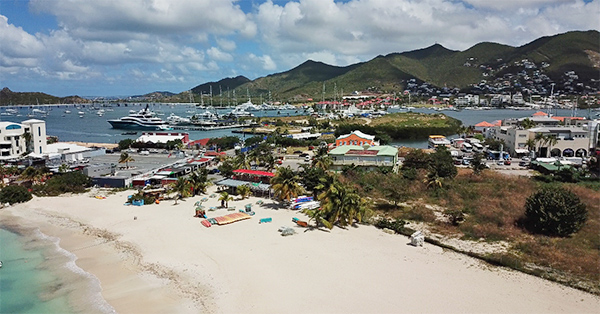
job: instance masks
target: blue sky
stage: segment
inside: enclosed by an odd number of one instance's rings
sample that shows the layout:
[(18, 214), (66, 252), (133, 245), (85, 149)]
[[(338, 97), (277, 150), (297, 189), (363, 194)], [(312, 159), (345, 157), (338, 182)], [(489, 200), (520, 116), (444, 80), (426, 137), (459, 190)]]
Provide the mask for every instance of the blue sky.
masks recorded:
[(481, 41), (490, 41), (516, 46), (525, 44), (539, 37), (575, 30), (600, 30), (600, 0), (348, 0), (342, 1), (324, 0), (54, 0), (0, 0), (0, 87), (8, 87), (14, 91), (39, 91), (59, 96), (75, 95), (104, 96), (143, 94), (154, 91), (182, 92), (203, 83), (241, 74), (251, 79), (288, 70), (309, 59), (341, 66), (369, 60), (378, 55), (413, 50), (439, 43), (450, 49), (463, 50)]

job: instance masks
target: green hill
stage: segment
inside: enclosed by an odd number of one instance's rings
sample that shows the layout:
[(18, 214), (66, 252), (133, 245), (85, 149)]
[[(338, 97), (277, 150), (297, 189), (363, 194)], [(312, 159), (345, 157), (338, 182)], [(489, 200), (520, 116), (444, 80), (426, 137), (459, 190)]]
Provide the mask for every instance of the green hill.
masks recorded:
[(218, 94), (219, 92), (219, 86), (223, 92), (228, 89), (232, 90), (250, 81), (249, 79), (243, 76), (238, 76), (233, 78), (226, 78), (221, 80), (217, 82), (210, 82), (199, 85), (191, 89), (193, 93), (198, 94), (209, 94), (211, 91), (211, 85), (212, 87), (212, 91), (213, 95)]
[(89, 100), (76, 96), (58, 97), (39, 92), (12, 92), (9, 88), (5, 87), (0, 91), (0, 106), (21, 105), (52, 104), (67, 103), (85, 103), (89, 102)]
[(558, 80), (565, 71), (574, 71), (585, 81), (598, 78), (598, 68), (593, 65), (588, 55), (599, 53), (600, 35), (598, 31), (575, 31), (548, 37), (543, 37), (521, 47), (516, 47), (490, 42), (479, 43), (464, 51), (450, 50), (439, 44), (413, 51), (379, 56), (369, 61), (344, 67), (339, 67), (309, 60), (295, 68), (285, 72), (272, 74), (238, 86), (237, 92), (245, 95), (247, 90), (253, 95), (266, 95), (270, 92), (275, 99), (304, 99), (308, 98), (321, 99), (324, 83), (326, 87), (326, 97), (332, 98), (335, 85), (338, 93), (342, 90), (346, 92), (357, 90), (362, 91), (369, 90), (395, 92), (403, 90), (408, 79), (415, 79), (419, 82), (427, 82), (437, 87), (464, 88), (480, 82), (481, 80), (492, 81), (516, 70), (515, 63), (526, 59), (538, 65), (544, 62), (550, 65), (543, 70), (551, 79)]

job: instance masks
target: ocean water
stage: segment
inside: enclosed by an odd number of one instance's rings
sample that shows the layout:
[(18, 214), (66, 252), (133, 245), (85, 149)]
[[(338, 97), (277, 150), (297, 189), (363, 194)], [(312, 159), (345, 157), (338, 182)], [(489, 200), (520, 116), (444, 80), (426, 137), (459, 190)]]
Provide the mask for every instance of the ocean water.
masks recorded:
[[(49, 113), (46, 117), (34, 117), (46, 121), (47, 135), (59, 136), (59, 141), (76, 141), (98, 143), (117, 143), (124, 138), (136, 138), (142, 133), (138, 130), (138, 135), (122, 135), (126, 130), (113, 129), (107, 120), (116, 119), (128, 115), (130, 110), (138, 111), (146, 105), (113, 105), (112, 111), (106, 111), (102, 117), (98, 116), (89, 104), (79, 110), (72, 106), (54, 106), (41, 108)], [(512, 110), (504, 109), (482, 110), (444, 111), (439, 112), (424, 108), (413, 109), (414, 112), (433, 113), (442, 113), (460, 120), (465, 125), (474, 125), (483, 121), (491, 122), (508, 118), (517, 118), (530, 116), (538, 110)], [(185, 104), (173, 105), (156, 103), (149, 105), (150, 109), (161, 114), (161, 118), (165, 119), (172, 113), (183, 117), (205, 111)], [(178, 132), (188, 132), (191, 140), (227, 136), (237, 136), (244, 137), (244, 135), (232, 133), (232, 128), (223, 130), (203, 131), (174, 131)], [(253, 111), (254, 116), (263, 117), (292, 116), (306, 114), (301, 110), (269, 110), (265, 111)], [(27, 114), (31, 113), (32, 107), (17, 107), (20, 116), (14, 115), (10, 116), (0, 115), (0, 121), (20, 122), (28, 119)], [(427, 148), (427, 140), (403, 140), (390, 143), (394, 145), (422, 148)], [(571, 110), (559, 110), (552, 113), (561, 116), (571, 116)], [(579, 111), (578, 116), (586, 116), (588, 111)], [(230, 110), (219, 109), (218, 114), (224, 114)], [(78, 111), (84, 112), (83, 118), (79, 118)], [(390, 112), (404, 112), (407, 110), (390, 110)], [(66, 109), (70, 110), (71, 114), (64, 114)]]
[(62, 314), (73, 313), (111, 313), (115, 311), (101, 296), (99, 282), (94, 276), (83, 271), (74, 264), (75, 256), (59, 247), (58, 239), (45, 236), (36, 229), (28, 230), (13, 226), (0, 225), (0, 259), (3, 263), (0, 273), (0, 313), (43, 313), (47, 314), (58, 313)]

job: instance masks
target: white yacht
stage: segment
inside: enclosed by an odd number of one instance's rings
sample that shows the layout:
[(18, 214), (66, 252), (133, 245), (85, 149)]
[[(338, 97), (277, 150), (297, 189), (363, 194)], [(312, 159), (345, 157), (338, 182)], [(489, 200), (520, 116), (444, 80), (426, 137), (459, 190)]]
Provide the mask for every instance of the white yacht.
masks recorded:
[(237, 107), (227, 114), (226, 115), (238, 118), (243, 117), (251, 117), (255, 116), (251, 113), (241, 108), (240, 108)]
[(170, 128), (168, 122), (164, 121), (161, 119), (155, 116), (155, 113), (148, 109), (148, 104), (146, 107), (138, 112), (125, 117), (122, 117), (118, 119), (108, 120), (112, 127), (116, 129), (125, 129), (148, 130), (169, 130)]

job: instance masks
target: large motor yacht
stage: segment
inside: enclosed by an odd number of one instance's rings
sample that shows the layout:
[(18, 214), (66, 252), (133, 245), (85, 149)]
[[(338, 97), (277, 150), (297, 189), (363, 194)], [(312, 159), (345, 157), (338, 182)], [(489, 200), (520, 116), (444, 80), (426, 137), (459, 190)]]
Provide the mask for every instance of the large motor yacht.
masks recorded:
[(148, 109), (148, 104), (145, 108), (136, 113), (133, 113), (128, 116), (119, 118), (119, 119), (108, 120), (112, 127), (116, 129), (124, 129), (147, 130), (170, 130), (169, 123), (157, 117), (155, 113)]

